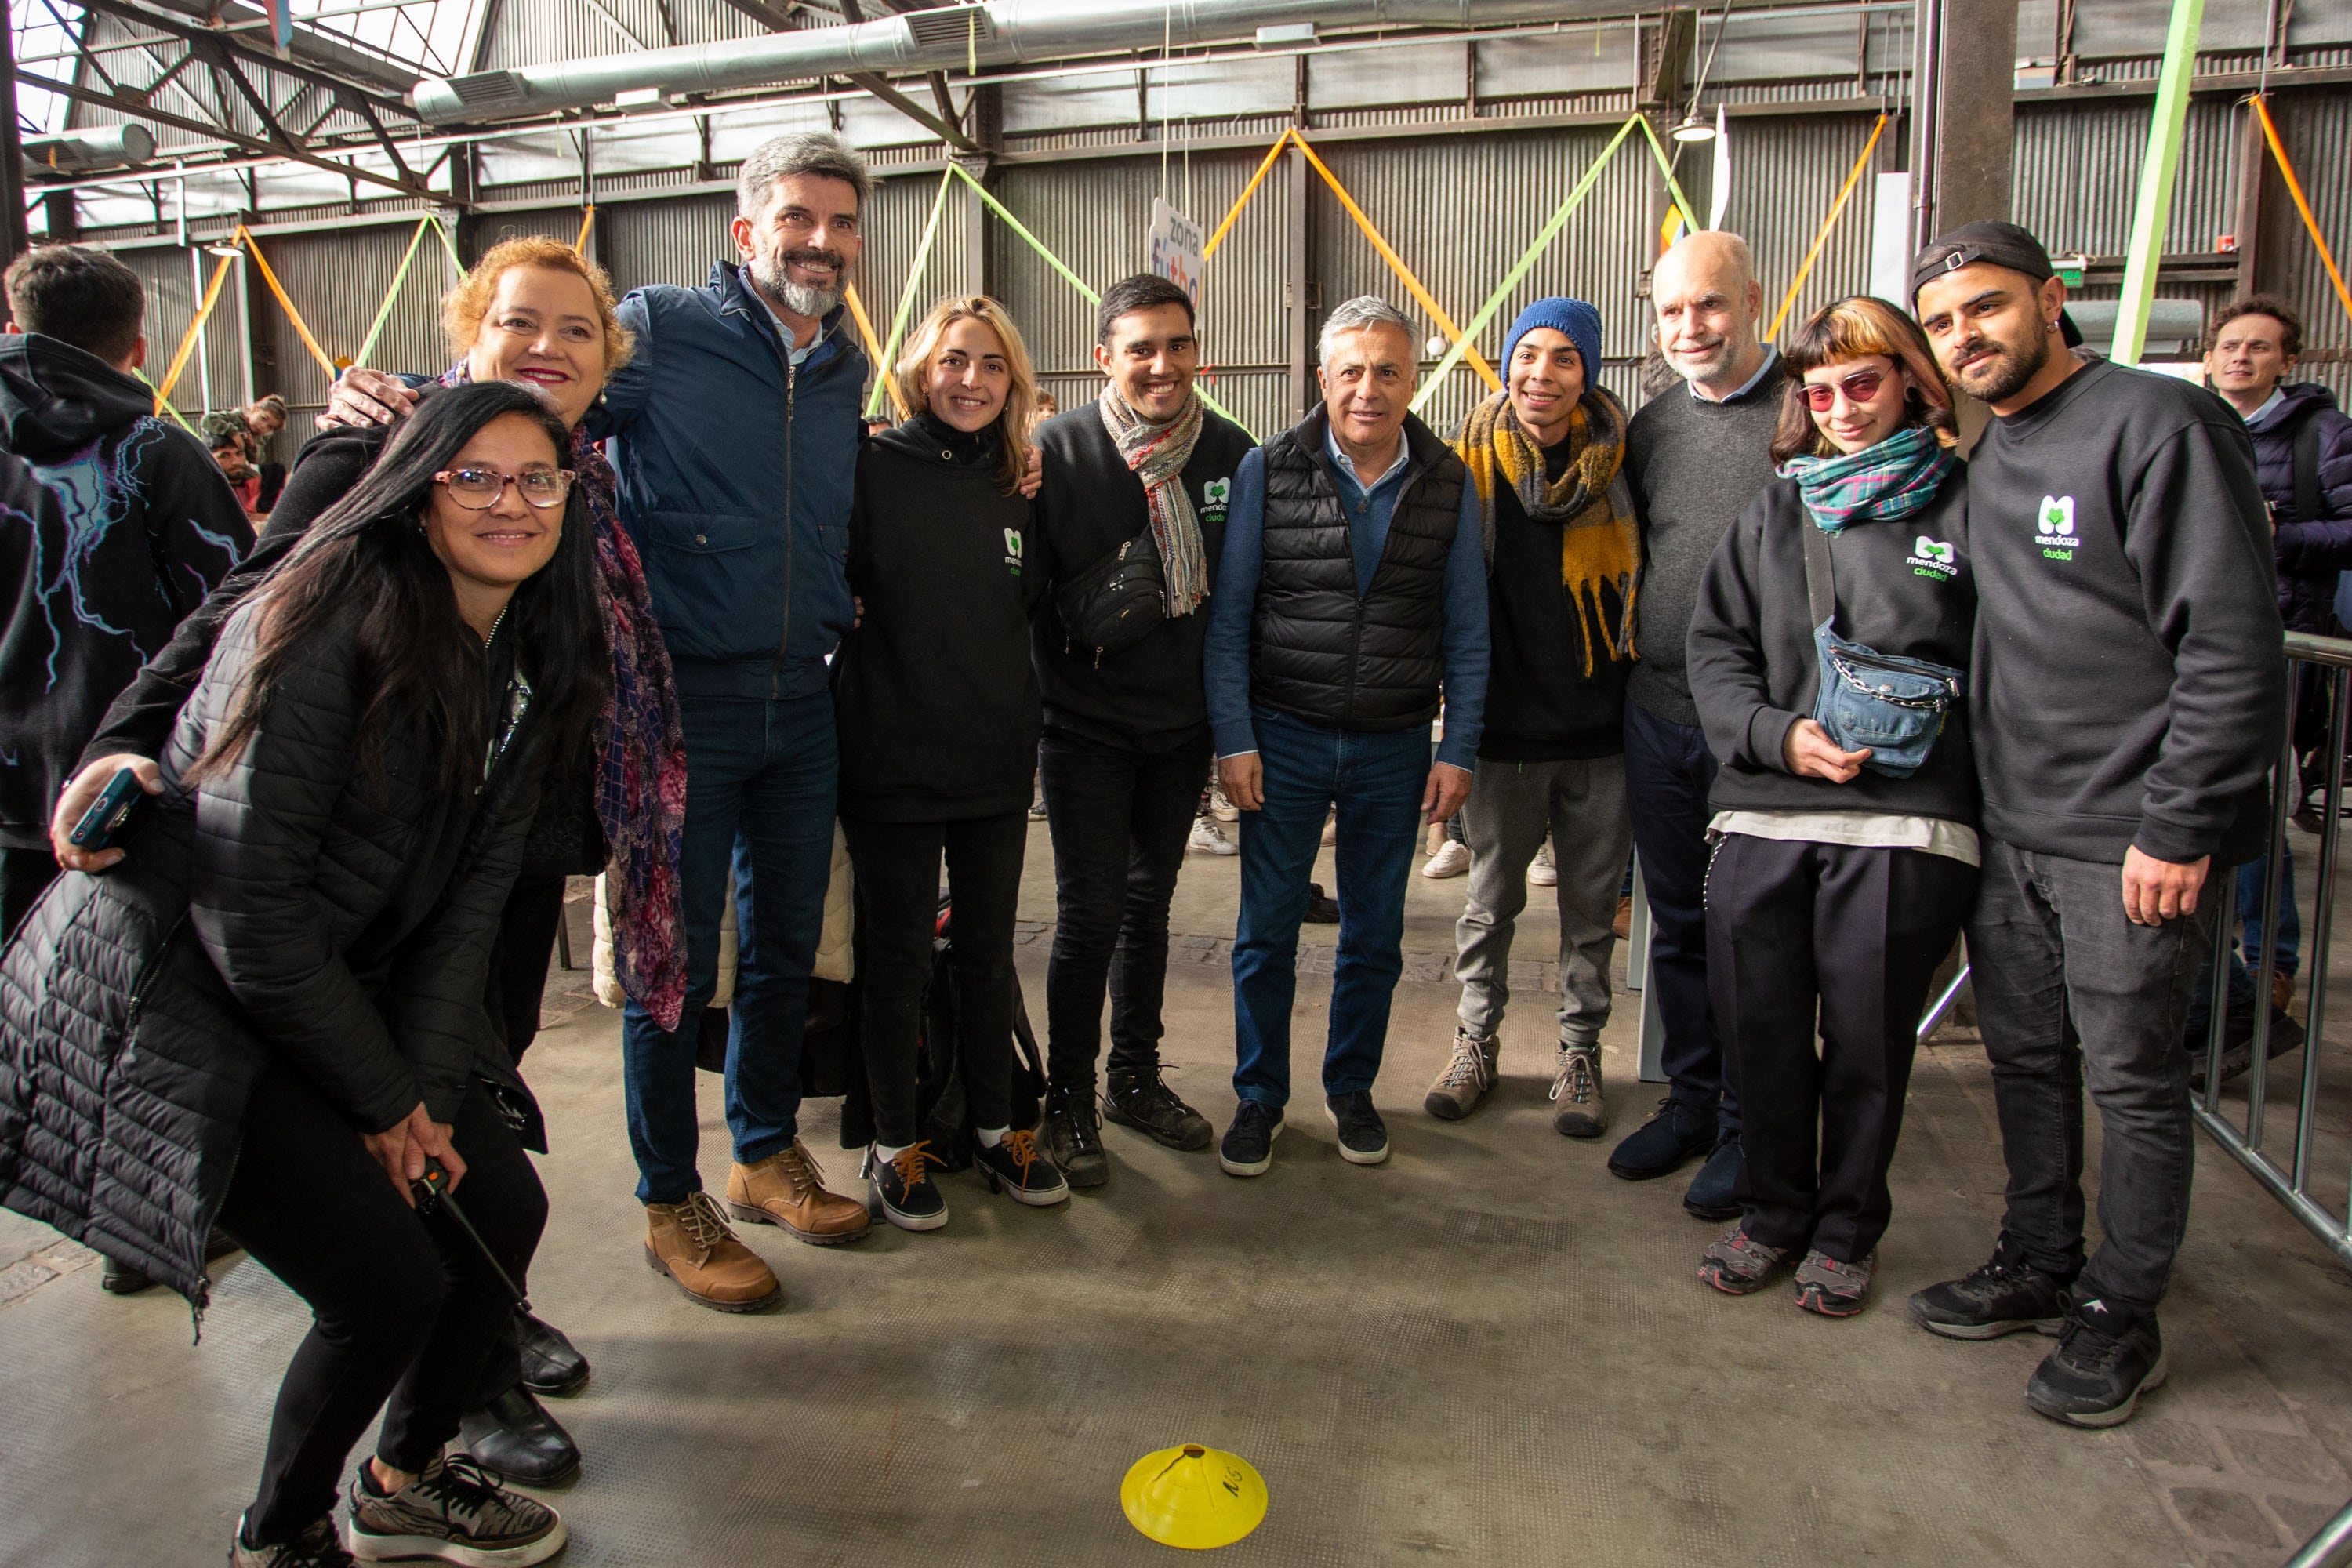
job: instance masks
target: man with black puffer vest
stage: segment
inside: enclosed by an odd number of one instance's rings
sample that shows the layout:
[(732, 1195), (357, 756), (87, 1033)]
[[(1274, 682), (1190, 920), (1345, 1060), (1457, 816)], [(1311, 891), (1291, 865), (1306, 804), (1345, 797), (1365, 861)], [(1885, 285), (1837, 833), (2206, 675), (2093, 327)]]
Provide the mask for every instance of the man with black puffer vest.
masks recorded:
[[(1112, 285), (1098, 307), (1096, 359), (1108, 379), (1098, 397), (1040, 425), (1035, 439), (1047, 457), (1031, 525), (1059, 577), (1034, 621), (1034, 659), (1045, 709), (1038, 762), (1055, 863), (1057, 921), (1047, 969), (1048, 1080), (1042, 1127), (1050, 1152), (1072, 1186), (1097, 1187), (1108, 1179), (1100, 1114), (1180, 1151), (1207, 1148), (1210, 1124), (1163, 1083), (1159, 1056), (1172, 895), (1212, 752), (1201, 659), (1234, 472), (1254, 444), (1246, 431), (1206, 407), (1192, 385), (1202, 357), (1190, 296), (1170, 279), (1141, 274)], [(1118, 552), (1149, 552), (1163, 584), (1163, 614), (1133, 643), (1106, 651), (1073, 633), (1056, 606), (1071, 584)], [(1096, 1080), (1107, 989), (1110, 999), (1108, 1080), (1097, 1110)]]
[[(2168, 1373), (2156, 1316), (2185, 1229), (2195, 1140), (2181, 1020), (2212, 939), (2211, 876), (2262, 852), (2270, 770), (2284, 737), (2284, 673), (2268, 521), (2242, 420), (2212, 395), (2179, 379), (2076, 357), (2065, 292), (2041, 243), (2018, 226), (1984, 220), (1952, 230), (1919, 253), (1911, 273), (1916, 310), (1948, 375), (1996, 416), (1970, 455), (1968, 538), (1979, 598), (1972, 665), (1976, 756), (1982, 792), (1982, 879), (1966, 934), (2009, 1174), (2004, 1228), (1986, 1266), (1912, 1297), (1914, 1320), (1946, 1337), (1985, 1339), (2029, 1327), (2062, 1336), (2027, 1384), (2031, 1408), (2076, 1426), (2120, 1425)], [(2103, 1123), (2099, 1250), (2084, 1262), (2082, 1106), (2085, 1080)]]

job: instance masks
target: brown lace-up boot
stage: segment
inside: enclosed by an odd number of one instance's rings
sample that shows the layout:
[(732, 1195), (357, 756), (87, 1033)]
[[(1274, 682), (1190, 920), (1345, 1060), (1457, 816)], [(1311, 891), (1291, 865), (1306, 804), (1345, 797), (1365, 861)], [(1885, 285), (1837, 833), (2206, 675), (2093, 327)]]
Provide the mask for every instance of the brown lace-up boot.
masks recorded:
[(867, 1235), (871, 1218), (865, 1204), (825, 1189), (823, 1170), (797, 1137), (787, 1148), (751, 1164), (737, 1163), (731, 1169), (727, 1186), (727, 1207), (736, 1219), (749, 1223), (777, 1225), (805, 1243), (830, 1245), (856, 1240)]
[(782, 1302), (783, 1290), (769, 1266), (737, 1239), (708, 1194), (697, 1190), (680, 1204), (646, 1204), (648, 1227), (645, 1249), (649, 1266), (670, 1279), (689, 1299), (718, 1310), (738, 1312), (762, 1310)]

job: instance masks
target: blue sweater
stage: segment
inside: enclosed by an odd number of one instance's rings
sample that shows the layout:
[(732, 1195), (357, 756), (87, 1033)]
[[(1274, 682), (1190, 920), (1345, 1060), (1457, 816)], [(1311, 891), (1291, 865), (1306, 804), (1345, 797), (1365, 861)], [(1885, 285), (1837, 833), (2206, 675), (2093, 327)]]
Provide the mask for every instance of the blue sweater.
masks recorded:
[[(1265, 460), (1262, 447), (1244, 458), (1234, 479), (1227, 526), (1211, 609), (1204, 656), (1206, 696), (1217, 755), (1222, 758), (1256, 751), (1250, 692), (1251, 647), (1264, 552)], [(1475, 766), (1488, 675), (1489, 642), (1481, 513), (1475, 488), (1465, 482), (1444, 582), (1444, 723), (1435, 759), (1469, 772)], [(1359, 595), (1367, 590), (1386, 542), (1391, 515), (1403, 486), (1403, 464), (1374, 484), (1368, 496), (1348, 463), (1328, 463), (1349, 517)]]

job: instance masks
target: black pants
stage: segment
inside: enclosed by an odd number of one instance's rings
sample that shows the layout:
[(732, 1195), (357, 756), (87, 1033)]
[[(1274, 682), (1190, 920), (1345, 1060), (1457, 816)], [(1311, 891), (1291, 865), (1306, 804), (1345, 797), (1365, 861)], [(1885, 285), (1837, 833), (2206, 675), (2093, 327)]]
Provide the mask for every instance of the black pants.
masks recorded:
[(1733, 833), (1717, 844), (1706, 879), (1707, 969), (1714, 1013), (1738, 1089), (1745, 1159), (1744, 1227), (1754, 1239), (1773, 1247), (1817, 1248), (1839, 1262), (1859, 1262), (1874, 1249), (1892, 1215), (1887, 1175), (1895, 1152), (1920, 1019), (1935, 967), (1952, 946), (1973, 897), (1979, 873), (1965, 862), (1919, 850), (1774, 840)]
[(918, 1058), (923, 1002), (930, 974), (942, 854), (952, 900), (952, 966), (965, 1091), (975, 1127), (1007, 1127), (1013, 1057), (1013, 938), (1028, 822), (1025, 810), (1002, 816), (951, 822), (903, 823), (845, 817), (843, 825), (856, 873), (863, 1005), (861, 1033), (877, 1141), (894, 1148), (918, 1141)]
[(1150, 1072), (1157, 1067), (1168, 959), (1170, 907), (1213, 748), (1205, 733), (1165, 752), (1136, 752), (1059, 731), (1048, 731), (1040, 745), (1040, 769), (1055, 855), (1057, 920), (1047, 971), (1048, 1074), (1051, 1083), (1091, 1089), (1101, 1048), (1106, 989), (1110, 1002), (1110, 1072)]
[(41, 894), (61, 872), (50, 847), (0, 847), (0, 944), (4, 944), (37, 901)]
[[(315, 1325), (297, 1350), (278, 1394), (259, 1489), (247, 1524), (257, 1543), (282, 1543), (332, 1510), (347, 1456), (380, 1408), (384, 1414), (375, 1452), (388, 1466), (409, 1472), (425, 1468), (454, 1436), (497, 1336), (513, 1319), (513, 1302), (473, 1244), (446, 1215), (420, 1215), (404, 1203), (351, 1124), (297, 1072), (273, 1066), (255, 1084), (221, 1223), (254, 1257), (311, 1306)], [(478, 1084), (459, 1110), (452, 1140), (469, 1168), (457, 1194), (473, 1225), (518, 1283), (522, 1280), (546, 1220), (547, 1200), (533, 1169), (486, 1090)]]
[(1661, 1062), (1673, 1100), (1716, 1118), (1722, 1135), (1737, 1134), (1742, 1125), (1738, 1094), (1719, 1030), (1719, 1013), (1710, 1005), (1709, 937), (1706, 909), (1708, 801), (1717, 767), (1700, 728), (1663, 720), (1629, 701), (1624, 716), (1624, 755), (1629, 812), (1654, 929), (1649, 952), (1650, 979), (1665, 1032)]
[(488, 1005), (493, 1025), (498, 1026), (511, 1056), (518, 1064), (534, 1039), (538, 1028), (556, 931), (562, 919), (566, 877), (556, 874), (518, 876), (504, 909), (490, 957)]

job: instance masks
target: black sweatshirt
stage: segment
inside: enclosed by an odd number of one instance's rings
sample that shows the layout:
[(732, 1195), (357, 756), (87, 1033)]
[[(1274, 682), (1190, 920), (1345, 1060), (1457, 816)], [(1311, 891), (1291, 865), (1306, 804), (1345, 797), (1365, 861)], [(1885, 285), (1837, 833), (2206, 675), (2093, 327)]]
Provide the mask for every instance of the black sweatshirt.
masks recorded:
[(2078, 372), (2029, 408), (1991, 422), (1970, 458), (1969, 531), (1980, 601), (1973, 662), (1985, 829), (2008, 844), (2074, 858), (2120, 864), (2127, 846), (2163, 861), (2188, 861), (2213, 853), (2224, 866), (2259, 856), (2266, 812), (2266, 776), (2280, 750), (2284, 703), (2284, 657), (2268, 521), (2243, 421), (2214, 395), (2178, 379), (2101, 363)]
[[(1048, 727), (1139, 752), (1164, 752), (1206, 732), (1202, 658), (1210, 605), (1206, 599), (1190, 614), (1160, 624), (1130, 647), (1097, 659), (1092, 648), (1074, 648), (1049, 597), (1035, 620), (1033, 652)], [(1096, 404), (1089, 402), (1045, 422), (1036, 433), (1044, 456), (1043, 486), (1035, 504), (1031, 562), (1046, 580), (1083, 571), (1142, 532), (1149, 521), (1145, 489), (1118, 453)], [(1205, 410), (1202, 430), (1181, 479), (1200, 520), (1205, 559), (1213, 575), (1221, 552), (1232, 476), (1255, 443), (1238, 426)]]
[(840, 746), (839, 812), (845, 816), (910, 822), (962, 820), (1024, 811), (1030, 803), (1040, 728), (1039, 688), (1029, 658), (1029, 618), (1045, 584), (1025, 557), (1032, 503), (1000, 492), (994, 474), (999, 450), (993, 431), (966, 436), (925, 413), (860, 445), (846, 566), (848, 581), (863, 609), (834, 659), (833, 682)]
[[(1710, 748), (1721, 765), (1709, 797), (1714, 809), (1840, 811), (1939, 817), (1975, 825), (1978, 795), (1966, 700), (1953, 705), (1923, 767), (1909, 778), (1895, 778), (1866, 768), (1846, 784), (1788, 773), (1782, 748), (1790, 728), (1813, 712), (1820, 683), (1805, 567), (1805, 531), (1815, 528), (1794, 479), (1777, 479), (1754, 499), (1726, 536), (1703, 577), (1686, 642), (1689, 679)], [(1903, 520), (1854, 521), (1829, 539), (1839, 635), (1883, 654), (1967, 668), (1976, 601), (1966, 541), (1967, 471), (1956, 467), (1928, 507)]]
[(195, 689), (219, 634), (236, 607), (291, 552), (313, 521), (353, 488), (389, 441), (390, 426), (365, 426), (319, 434), (304, 448), (255, 547), (202, 605), (181, 621), (168, 646), (152, 656), (116, 697), (85, 749), (76, 771), (104, 755), (125, 752), (160, 758), (182, 710)]
[(1658, 718), (1695, 727), (1699, 721), (1684, 668), (1685, 640), (1700, 582), (1717, 547), (1745, 507), (1775, 476), (1769, 450), (1787, 381), (1778, 354), (1752, 388), (1720, 404), (1700, 400), (1680, 382), (1646, 402), (1628, 423), (1626, 469), (1642, 524), (1643, 569), (1636, 600), (1636, 665), (1628, 680), (1628, 700)]
[(70, 344), (36, 333), (0, 336), (0, 449), (18, 459), (0, 480), (0, 501), (13, 516), (0, 541), (0, 847), (47, 847), (48, 815), (110, 705), (253, 543), (250, 521), (201, 440), (156, 415), (153, 392), (132, 376)]
[[(1588, 649), (1579, 610), (1560, 579), (1564, 525), (1530, 519), (1515, 488), (1497, 473), (1495, 500), (1495, 546), (1488, 574), (1491, 660), (1478, 757), (1505, 763), (1593, 759), (1622, 753), (1623, 711), (1632, 658), (1612, 657), (1602, 626), (1615, 627), (1624, 608), (1612, 588), (1600, 591), (1601, 617)], [(1555, 481), (1565, 472), (1570, 447), (1564, 441), (1543, 451), (1548, 479)]]

